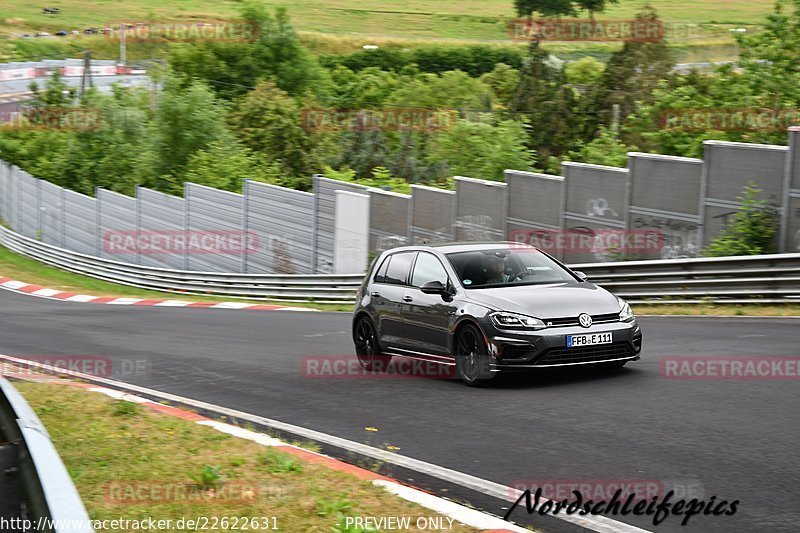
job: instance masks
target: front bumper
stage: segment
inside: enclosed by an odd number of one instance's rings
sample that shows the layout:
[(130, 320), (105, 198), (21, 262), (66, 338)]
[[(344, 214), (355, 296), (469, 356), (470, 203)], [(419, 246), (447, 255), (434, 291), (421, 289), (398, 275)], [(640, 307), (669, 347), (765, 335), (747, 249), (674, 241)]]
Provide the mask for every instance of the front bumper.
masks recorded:
[[(500, 330), (491, 326), (487, 335), (489, 343), (490, 367), (492, 371), (510, 371), (537, 368), (560, 367), (593, 364), (609, 363), (638, 360), (642, 349), (642, 332), (636, 320), (629, 322), (618, 322), (598, 324), (585, 328), (579, 326), (565, 327), (552, 327), (536, 331), (516, 331)], [(581, 335), (595, 333), (612, 333), (612, 344), (567, 348), (566, 335)]]

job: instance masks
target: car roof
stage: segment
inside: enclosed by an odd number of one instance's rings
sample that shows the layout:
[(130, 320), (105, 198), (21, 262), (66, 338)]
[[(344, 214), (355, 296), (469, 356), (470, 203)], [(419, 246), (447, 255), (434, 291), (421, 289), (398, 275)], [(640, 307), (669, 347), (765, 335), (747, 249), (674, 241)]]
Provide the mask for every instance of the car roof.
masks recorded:
[(536, 249), (535, 247), (522, 243), (507, 241), (496, 241), (492, 242), (457, 242), (435, 243), (423, 245), (407, 246), (395, 248), (385, 251), (388, 252), (413, 251), (428, 250), (436, 250), (442, 253), (451, 253), (460, 252), (489, 250), (508, 247), (512, 245), (517, 248)]

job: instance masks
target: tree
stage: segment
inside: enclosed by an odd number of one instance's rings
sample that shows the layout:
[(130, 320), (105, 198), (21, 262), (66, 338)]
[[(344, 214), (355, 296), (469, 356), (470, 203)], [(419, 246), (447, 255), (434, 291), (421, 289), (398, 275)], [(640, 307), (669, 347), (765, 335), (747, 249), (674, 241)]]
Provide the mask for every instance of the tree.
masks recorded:
[(170, 56), (170, 64), (175, 71), (186, 75), (190, 78), (204, 79), (212, 83), (217, 94), (227, 99), (232, 99), (245, 93), (263, 79), (271, 79), (277, 86), (291, 95), (298, 96), (310, 91), (319, 97), (327, 96), (332, 88), (328, 72), (320, 67), (317, 61), (300, 42), (291, 24), (285, 8), (277, 8), (274, 16), (270, 15), (260, 2), (250, 1), (242, 7), (241, 19), (259, 28), (252, 41), (231, 43), (227, 42), (213, 42), (189, 43), (184, 46), (173, 46)]
[(591, 86), (596, 84), (602, 77), (605, 67), (603, 63), (591, 56), (586, 56), (578, 60), (568, 62), (565, 67), (566, 81), (571, 84), (581, 86)]
[(744, 189), (743, 196), (738, 198), (743, 206), (735, 216), (733, 222), (724, 227), (721, 235), (709, 244), (704, 251), (704, 255), (713, 257), (745, 255), (757, 255), (775, 252), (774, 240), (777, 224), (777, 209), (766, 202), (757, 198), (760, 191), (754, 182), (750, 182)]
[[(600, 114), (600, 121), (609, 125), (611, 109), (616, 104), (620, 106), (621, 117), (626, 117), (634, 112), (637, 102), (648, 103), (653, 102), (653, 92), (659, 83), (670, 78), (675, 62), (667, 43), (663, 40), (653, 42), (642, 42), (626, 41), (620, 51), (614, 53), (607, 64), (595, 97), (595, 108)], [(638, 21), (654, 23), (659, 20), (656, 11), (649, 6), (635, 16)]]
[(519, 82), (519, 71), (504, 63), (498, 63), (491, 72), (484, 74), (480, 77), (480, 81), (489, 86), (492, 90), (497, 101), (505, 106), (509, 104), (514, 95)]
[(317, 155), (313, 135), (303, 129), (303, 115), (294, 100), (284, 91), (268, 81), (261, 81), (257, 87), (236, 101), (230, 117), (230, 123), (237, 137), (243, 145), (260, 154), (268, 161), (280, 163), (281, 171), (285, 176), (299, 179), (309, 187), (311, 175), (322, 170), (322, 164)]
[[(150, 130), (150, 134), (154, 141), (157, 160), (157, 173), (168, 181), (174, 180), (181, 175), (186, 164), (193, 153), (205, 148), (215, 141), (229, 141), (233, 138), (225, 127), (227, 112), (225, 106), (217, 100), (213, 93), (205, 83), (193, 80), (185, 89), (176, 78), (168, 78), (158, 98), (157, 106)], [(159, 188), (166, 185), (157, 182), (154, 187)]]
[(552, 157), (559, 157), (583, 132), (587, 115), (580, 113), (577, 91), (566, 85), (566, 78), (561, 64), (551, 61), (549, 55), (535, 42), (529, 48), (530, 55), (520, 74), (520, 82), (517, 88), (509, 109), (511, 116), (526, 120), (528, 135), (527, 146), (538, 154), (540, 161), (545, 162)]
[(535, 13), (545, 17), (556, 16), (573, 16), (577, 14), (578, 10), (587, 10), (592, 17), (595, 13), (603, 12), (608, 4), (617, 3), (619, 0), (514, 0), (514, 6), (518, 16), (524, 16), (528, 17)]
[(580, 143), (576, 149), (567, 153), (565, 159), (570, 161), (617, 167), (623, 167), (627, 166), (628, 152), (639, 150), (634, 146), (628, 146), (621, 142), (613, 132), (602, 126), (596, 138), (587, 143)]
[(282, 180), (279, 163), (268, 163), (252, 151), (236, 142), (214, 141), (206, 148), (194, 153), (187, 164), (183, 177), (185, 181), (234, 192), (241, 192), (243, 180), (247, 179), (284, 186), (291, 185), (291, 181)]
[(471, 122), (464, 120), (457, 120), (454, 127), (439, 134), (433, 139), (429, 157), (430, 163), (445, 163), (449, 170), (448, 175), (458, 175), (491, 180), (502, 181), (505, 169), (531, 170), (535, 162), (534, 154), (525, 146), (526, 136), (524, 123), (513, 120), (505, 120), (495, 125), (482, 122)]

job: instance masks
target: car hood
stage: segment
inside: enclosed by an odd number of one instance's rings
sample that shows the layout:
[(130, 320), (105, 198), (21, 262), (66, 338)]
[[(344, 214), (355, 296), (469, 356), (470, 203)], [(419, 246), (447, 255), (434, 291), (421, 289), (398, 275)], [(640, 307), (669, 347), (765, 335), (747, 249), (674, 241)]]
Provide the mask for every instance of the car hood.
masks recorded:
[(616, 313), (620, 310), (617, 298), (604, 289), (588, 282), (573, 285), (559, 284), (537, 285), (480, 289), (470, 289), (465, 291), (469, 300), (492, 309), (520, 313), (540, 318), (576, 317), (582, 313), (593, 315)]

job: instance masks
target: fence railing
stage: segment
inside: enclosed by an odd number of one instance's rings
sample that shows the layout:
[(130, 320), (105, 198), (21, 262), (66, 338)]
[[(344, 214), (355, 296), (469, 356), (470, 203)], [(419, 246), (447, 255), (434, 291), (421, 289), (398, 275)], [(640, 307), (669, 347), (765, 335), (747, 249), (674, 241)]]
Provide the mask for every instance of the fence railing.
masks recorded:
[[(570, 266), (587, 274), (590, 280), (632, 303), (783, 303), (800, 302), (800, 254), (776, 254), (776, 255), (580, 264)], [(82, 254), (43, 243), (0, 227), (0, 242), (12, 251), (60, 268), (107, 281), (164, 292), (222, 295), (233, 298), (271, 299), (341, 303), (352, 303), (363, 275), (270, 275), (184, 271), (129, 264)]]
[(21, 235), (6, 228), (0, 228), (0, 239), (6, 247), (17, 253), (66, 270), (99, 279), (141, 288), (169, 292), (220, 295), (236, 298), (265, 299), (278, 299), (290, 301), (351, 302), (363, 275), (289, 275), (204, 272), (176, 270), (120, 262), (79, 253), (49, 245)]
[(81, 499), (46, 430), (37, 416), (21, 395), (4, 377), (0, 376), (0, 437), (3, 443), (0, 447), (0, 461), (4, 474), (0, 517), (7, 520), (14, 519), (36, 525), (25, 529), (60, 533), (93, 533), (89, 518)]

